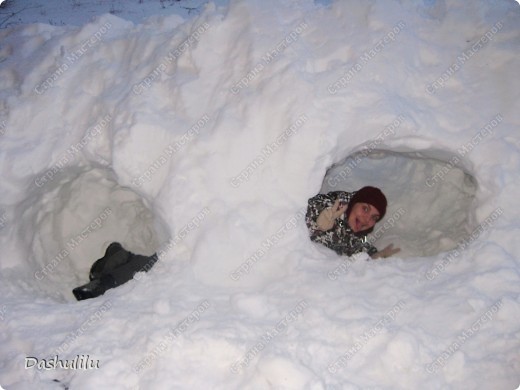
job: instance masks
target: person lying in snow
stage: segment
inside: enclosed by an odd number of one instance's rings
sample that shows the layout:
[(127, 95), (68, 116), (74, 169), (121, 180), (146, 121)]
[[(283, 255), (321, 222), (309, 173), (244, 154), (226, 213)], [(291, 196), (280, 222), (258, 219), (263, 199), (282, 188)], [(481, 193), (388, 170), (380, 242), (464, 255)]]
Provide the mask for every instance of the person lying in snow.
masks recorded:
[(367, 186), (356, 192), (335, 191), (324, 194), (319, 194), (309, 199), (306, 217), (306, 223), (308, 227), (311, 240), (319, 243), (333, 250), (340, 255), (350, 256), (360, 252), (366, 252), (373, 258), (389, 257), (400, 251), (400, 247), (394, 249), (392, 243), (380, 251), (366, 240), (366, 235), (372, 231), (376, 223), (384, 217), (387, 205), (386, 197), (378, 188)]
[(77, 288), (73, 289), (73, 293), (77, 300), (82, 300), (96, 297), (104, 294), (107, 290), (123, 284), (132, 279), (137, 272), (144, 271), (148, 271), (154, 265), (158, 258), (156, 253), (151, 256), (136, 255), (124, 249), (120, 243), (114, 242), (108, 246), (104, 256), (96, 261), (92, 266), (89, 275), (90, 282)]

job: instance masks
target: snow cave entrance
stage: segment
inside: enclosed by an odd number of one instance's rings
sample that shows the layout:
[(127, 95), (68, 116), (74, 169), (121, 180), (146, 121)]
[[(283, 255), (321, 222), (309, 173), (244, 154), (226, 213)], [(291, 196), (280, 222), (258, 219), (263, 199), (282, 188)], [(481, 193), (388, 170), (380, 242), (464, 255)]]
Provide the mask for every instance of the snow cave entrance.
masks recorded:
[(324, 179), (321, 190), (322, 193), (339, 190), (354, 191), (367, 185), (379, 187), (385, 194), (388, 200), (388, 207), (384, 219), (378, 223), (369, 238), (380, 249), (391, 243), (401, 248), (400, 257), (429, 256), (456, 248), (457, 244), (468, 236), (476, 225), (474, 211), (477, 182), (460, 156), (441, 151), (401, 152), (385, 150), (361, 150), (350, 155), (343, 160), (329, 168)]
[[(91, 265), (105, 254), (105, 250), (112, 241), (120, 242), (126, 249), (139, 254), (150, 255), (157, 251), (169, 235), (166, 225), (147, 200), (133, 190), (118, 183), (113, 172), (105, 167), (71, 167), (52, 177), (48, 174), (45, 180), (36, 180), (35, 191), (22, 203), (23, 215), (20, 235), (26, 242), (30, 270), (35, 282), (32, 287), (36, 289), (35, 293), (48, 296), (60, 302), (75, 301), (72, 289), (87, 282)], [(24, 232), (35, 232), (29, 238)]]

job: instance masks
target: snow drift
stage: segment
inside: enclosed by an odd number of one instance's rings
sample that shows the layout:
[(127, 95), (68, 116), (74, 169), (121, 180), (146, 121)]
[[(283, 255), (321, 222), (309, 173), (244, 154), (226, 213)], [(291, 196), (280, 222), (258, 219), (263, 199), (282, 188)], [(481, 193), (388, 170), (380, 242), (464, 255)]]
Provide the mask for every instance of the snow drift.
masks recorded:
[[(101, 388), (350, 388), (515, 388), (520, 380), (519, 340), (518, 173), (520, 167), (518, 54), (520, 10), (513, 2), (400, 1), (360, 3), (340, 0), (325, 7), (303, 0), (288, 2), (233, 1), (227, 8), (209, 4), (201, 15), (187, 21), (178, 16), (156, 17), (137, 25), (107, 14), (79, 28), (36, 24), (0, 31), (0, 94), (2, 177), (1, 344), (0, 383), (10, 389), (59, 387), (54, 378), (74, 389)], [(370, 262), (364, 254), (348, 260), (310, 242), (303, 220), (307, 199), (320, 191), (328, 170), (363, 149), (372, 153), (352, 165), (359, 175), (333, 186), (379, 184), (388, 195), (394, 217), (374, 243), (378, 246), (390, 241), (403, 246), (402, 257)], [(97, 299), (75, 303), (70, 290), (86, 280), (89, 266), (115, 240), (140, 253), (160, 252), (160, 262), (149, 272)], [(70, 359), (86, 355), (99, 361), (99, 370), (24, 369), (26, 357)], [(397, 153), (423, 159), (418, 172)], [(386, 158), (384, 164), (375, 163), (375, 151)]]

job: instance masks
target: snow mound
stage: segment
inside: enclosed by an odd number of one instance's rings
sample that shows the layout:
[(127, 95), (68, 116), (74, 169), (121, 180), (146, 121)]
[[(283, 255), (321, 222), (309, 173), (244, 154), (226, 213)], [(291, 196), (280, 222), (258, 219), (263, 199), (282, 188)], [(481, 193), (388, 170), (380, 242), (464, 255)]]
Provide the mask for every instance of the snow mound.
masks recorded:
[[(284, 1), (232, 1), (228, 7), (208, 4), (202, 13), (187, 21), (177, 16), (154, 18), (138, 25), (107, 14), (81, 27), (34, 24), (0, 31), (1, 231), (0, 383), (7, 388), (57, 388), (56, 378), (72, 389), (107, 388), (381, 388), (515, 388), (519, 382), (519, 285), (518, 205), (520, 160), (520, 82), (518, 77), (519, 7), (512, 2), (405, 1), (371, 2), (336, 1), (326, 7), (307, 0)], [(345, 259), (309, 241), (303, 217), (308, 199), (320, 191), (327, 171), (372, 143), (382, 152), (366, 158), (362, 179), (385, 185), (391, 206), (405, 211), (401, 226), (410, 236), (398, 238), (396, 229), (384, 232), (378, 241), (403, 245), (406, 256), (370, 262), (365, 254)], [(73, 303), (71, 292), (108, 242), (122, 240), (131, 250), (160, 253), (160, 259), (151, 271), (96, 299)], [(82, 370), (23, 368), (27, 357), (70, 359), (87, 355), (99, 363), (99, 370)], [(88, 234), (72, 253), (61, 258), (41, 282), (35, 272), (50, 263), (87, 229)], [(422, 156), (421, 179), (415, 178), (409, 156)], [(438, 214), (452, 200), (467, 211)], [(427, 195), (419, 204), (415, 192)], [(454, 165), (441, 177), (447, 162)]]

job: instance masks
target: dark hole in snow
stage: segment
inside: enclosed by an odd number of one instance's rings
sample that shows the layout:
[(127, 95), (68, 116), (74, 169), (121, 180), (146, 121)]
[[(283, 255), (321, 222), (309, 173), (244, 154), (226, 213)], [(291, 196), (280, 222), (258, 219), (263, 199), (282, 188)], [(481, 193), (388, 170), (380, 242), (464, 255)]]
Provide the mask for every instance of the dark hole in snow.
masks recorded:
[(50, 180), (38, 181), (29, 197), (22, 202), (22, 218), (20, 235), (28, 251), (27, 255), (28, 271), (35, 282), (30, 284), (36, 294), (40, 292), (59, 301), (69, 301), (74, 300), (71, 289), (87, 282), (90, 268), (94, 261), (103, 256), (106, 249), (111, 242), (118, 241), (127, 249), (136, 253), (149, 255), (155, 252), (168, 237), (166, 224), (154, 213), (145, 199), (130, 188), (119, 185), (111, 171), (105, 168), (76, 168), (72, 167), (60, 172)]
[(463, 240), (468, 237), (475, 225), (474, 206), (477, 181), (469, 172), (468, 165), (460, 156), (442, 151), (400, 152), (384, 150), (363, 150), (352, 154), (329, 168), (323, 181), (321, 193), (338, 190), (355, 191), (367, 185), (378, 187), (384, 192), (388, 200), (388, 206), (385, 218), (377, 224), (370, 238), (378, 250), (391, 243), (402, 248), (399, 257), (428, 256), (453, 249)]

